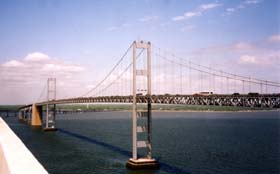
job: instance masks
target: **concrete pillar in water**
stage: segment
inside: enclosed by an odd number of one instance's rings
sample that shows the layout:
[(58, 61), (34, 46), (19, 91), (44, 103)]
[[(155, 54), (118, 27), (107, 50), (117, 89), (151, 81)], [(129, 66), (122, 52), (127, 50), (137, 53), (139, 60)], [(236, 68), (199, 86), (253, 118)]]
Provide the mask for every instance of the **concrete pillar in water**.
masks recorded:
[(42, 106), (36, 106), (35, 102), (32, 106), (32, 114), (31, 125), (34, 126), (41, 126), (42, 124)]

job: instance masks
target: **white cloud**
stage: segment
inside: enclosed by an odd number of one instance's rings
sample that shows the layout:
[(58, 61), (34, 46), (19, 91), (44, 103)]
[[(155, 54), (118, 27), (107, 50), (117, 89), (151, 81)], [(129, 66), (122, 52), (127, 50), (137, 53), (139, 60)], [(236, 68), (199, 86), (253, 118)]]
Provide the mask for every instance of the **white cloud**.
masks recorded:
[[(240, 4), (235, 7), (228, 8), (225, 10), (226, 12), (225, 14), (230, 15), (235, 12), (239, 11), (246, 8), (247, 6), (257, 4), (262, 2), (259, 0), (247, 0), (240, 3)], [(224, 16), (226, 15), (222, 15)]]
[(85, 70), (85, 68), (81, 66), (68, 64), (64, 62), (56, 62), (52, 63), (48, 63), (44, 65), (43, 64), (42, 71), (53, 72), (60, 72), (58, 71), (66, 73), (71, 72), (71, 73), (74, 72), (81, 72)]
[(10, 61), (3, 63), (2, 66), (5, 67), (9, 68), (10, 67), (21, 67), (25, 65), (21, 62), (16, 60), (10, 60)]
[[(46, 54), (42, 53), (34, 52), (37, 54), (31, 53), (27, 56), (16, 60), (12, 60), (5, 62), (0, 65), (0, 96), (6, 96), (0, 98), (0, 103), (3, 104), (8, 101), (14, 101), (9, 103), (20, 104), (34, 102), (39, 95), (40, 95), (41, 91), (46, 83), (47, 78), (52, 77), (57, 78), (57, 85), (61, 84), (65, 84), (65, 85), (57, 87), (58, 91), (58, 97), (63, 97), (64, 94), (68, 93), (73, 95), (82, 93), (85, 88), (86, 79), (89, 79), (88, 72), (85, 67), (72, 63), (67, 62), (60, 59), (51, 57)], [(29, 91), (28, 97), (24, 92)], [(6, 95), (4, 91), (8, 91), (9, 95)], [(18, 97), (23, 95), (23, 98)]]
[(238, 8), (227, 8), (225, 11), (227, 12), (225, 14), (229, 15), (235, 12), (236, 12), (236, 10), (240, 9)]
[(260, 0), (247, 0), (243, 2), (246, 4), (257, 4), (261, 2)]
[(273, 35), (267, 38), (268, 41), (271, 42), (280, 42), (280, 34), (276, 35)]
[(176, 16), (171, 19), (174, 21), (179, 21), (189, 19), (196, 16), (200, 16), (205, 12), (211, 9), (217, 8), (218, 7), (223, 5), (219, 3), (211, 3), (209, 4), (203, 4), (197, 7), (198, 8), (192, 11), (186, 12), (185, 11), (184, 15)]
[(259, 52), (255, 51), (255, 55), (254, 56), (247, 54), (240, 56), (239, 60), (238, 58), (238, 63), (241, 64), (245, 64), (250, 65), (248, 64), (255, 65), (262, 65), (267, 67), (278, 66), (280, 65), (280, 51), (270, 50), (269, 52), (268, 50), (265, 52)]
[(279, 48), (271, 47), (270, 48), (270, 43), (267, 42), (267, 38), (257, 43), (251, 43), (245, 42), (243, 41), (231, 44), (225, 45), (214, 46), (206, 48), (200, 49), (193, 53), (194, 56), (208, 57), (212, 55), (214, 57), (221, 57), (218, 59), (222, 62), (225, 61), (225, 64), (232, 65), (236, 64), (236, 66), (243, 64), (244, 65), (248, 64), (255, 65), (260, 65), (267, 69), (271, 68), (275, 68), (280, 65), (280, 52)]
[(280, 66), (280, 50), (275, 50), (277, 51), (272, 51), (265, 56), (267, 56), (266, 60), (263, 61), (265, 61), (272, 65), (274, 65), (272, 64)]
[(254, 48), (254, 46), (248, 43), (244, 42), (239, 42), (234, 44), (231, 46), (231, 47), (236, 50), (239, 51), (246, 51), (250, 50)]
[(29, 54), (23, 59), (26, 61), (31, 61), (36, 62), (48, 60), (50, 59), (48, 55), (38, 52), (34, 52)]
[(45, 64), (44, 66), (43, 64), (42, 71), (52, 71), (50, 72), (56, 71), (60, 71), (61, 70), (61, 66), (60, 65), (50, 64)]
[(233, 8), (227, 8), (226, 11), (229, 12), (234, 12), (236, 10)]
[(182, 16), (177, 16), (173, 18), (174, 21), (178, 21), (188, 19), (196, 16), (200, 16), (202, 13), (198, 11), (199, 12), (187, 12)]
[(197, 54), (204, 54), (202, 53), (211, 54), (222, 54), (226, 53), (243, 54), (247, 54), (255, 51), (259, 49), (254, 44), (246, 42), (241, 41), (241, 42), (232, 43), (232, 44), (221, 45), (213, 46), (205, 48), (202, 48), (194, 52)]
[(196, 16), (200, 16), (201, 14), (201, 12), (188, 12), (183, 15), (187, 18), (190, 18)]
[(257, 64), (260, 62), (257, 61), (255, 56), (246, 55), (242, 55), (239, 59), (238, 63), (239, 62), (241, 64)]
[(152, 16), (146, 16), (142, 18), (139, 19), (140, 22), (146, 22), (156, 20), (160, 17), (154, 15)]
[(91, 89), (95, 87), (95, 85), (89, 84), (91, 85), (87, 85), (86, 88)]
[(201, 9), (206, 10), (212, 9), (218, 7), (222, 5), (223, 4), (215, 3), (212, 3), (208, 4), (202, 4), (200, 7)]
[(172, 20), (177, 21), (183, 20), (187, 18), (184, 16), (175, 16), (177, 17), (173, 17)]
[(81, 72), (85, 70), (85, 68), (81, 66), (73, 65), (65, 65), (67, 66), (63, 66), (62, 69), (62, 70), (70, 72)]

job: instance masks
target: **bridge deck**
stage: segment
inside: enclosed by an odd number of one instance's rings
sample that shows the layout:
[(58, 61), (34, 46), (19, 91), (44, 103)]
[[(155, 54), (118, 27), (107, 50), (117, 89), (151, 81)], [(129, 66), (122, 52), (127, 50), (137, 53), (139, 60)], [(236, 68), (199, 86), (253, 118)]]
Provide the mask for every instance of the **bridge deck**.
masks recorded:
[[(154, 95), (150, 96), (152, 103), (157, 104), (173, 104), (196, 105), (205, 105), (228, 106), (251, 107), (276, 108), (280, 108), (280, 94), (264, 94), (260, 95), (253, 96), (249, 95), (192, 95)], [(83, 103), (133, 103), (133, 98), (130, 94), (129, 96), (112, 96), (90, 97), (85, 97), (75, 98), (61, 99), (36, 103), (37, 106), (40, 106), (48, 104), (60, 104)], [(147, 103), (149, 96), (139, 95), (137, 98), (137, 103)], [(19, 108), (21, 109), (33, 106), (30, 104)]]

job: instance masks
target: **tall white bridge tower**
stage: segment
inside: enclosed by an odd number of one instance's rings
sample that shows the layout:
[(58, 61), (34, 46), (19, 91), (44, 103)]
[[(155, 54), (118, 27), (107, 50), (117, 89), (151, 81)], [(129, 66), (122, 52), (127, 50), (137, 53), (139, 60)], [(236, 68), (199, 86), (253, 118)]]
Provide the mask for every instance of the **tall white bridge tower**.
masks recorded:
[[(133, 46), (133, 99), (132, 122), (132, 156), (127, 163), (127, 167), (133, 169), (154, 169), (160, 167), (156, 160), (152, 158), (152, 130), (151, 126), (152, 122), (151, 117), (152, 116), (151, 109), (151, 50), (151, 42), (144, 43), (143, 41), (139, 42), (134, 41)], [(137, 49), (146, 49), (146, 56), (145, 65), (140, 68), (137, 63), (137, 59), (136, 55), (137, 53)], [(145, 95), (147, 100), (146, 105), (144, 108), (145, 112), (141, 107), (141, 111), (138, 110), (139, 104), (137, 103), (138, 99), (137, 91), (141, 91), (143, 93), (140, 95)], [(137, 153), (139, 148), (146, 148), (146, 156), (139, 158)], [(138, 86), (139, 79), (143, 80), (143, 81), (147, 89), (139, 89)], [(146, 134), (146, 139), (140, 139), (138, 134)]]

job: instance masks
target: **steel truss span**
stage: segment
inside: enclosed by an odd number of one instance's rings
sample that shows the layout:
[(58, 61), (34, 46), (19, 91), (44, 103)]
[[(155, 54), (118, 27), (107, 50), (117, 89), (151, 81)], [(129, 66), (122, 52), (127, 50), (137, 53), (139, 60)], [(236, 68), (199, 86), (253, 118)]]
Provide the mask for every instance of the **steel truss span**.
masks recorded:
[[(240, 107), (263, 108), (280, 108), (280, 94), (264, 94), (256, 96), (245, 95), (241, 95), (237, 96), (231, 95), (215, 95), (207, 96), (185, 95), (153, 95), (149, 96), (147, 95), (137, 96), (137, 103), (148, 103), (150, 97), (152, 104), (171, 104), (194, 105), (204, 105), (208, 106), (212, 105), (217, 106), (236, 106)], [(111, 96), (89, 97), (85, 97), (64, 99), (54, 100), (46, 102), (37, 103), (36, 105), (57, 104), (85, 103), (133, 103), (133, 95), (127, 96)], [(28, 105), (23, 107), (30, 107)]]

